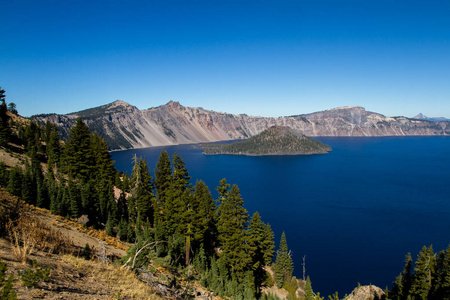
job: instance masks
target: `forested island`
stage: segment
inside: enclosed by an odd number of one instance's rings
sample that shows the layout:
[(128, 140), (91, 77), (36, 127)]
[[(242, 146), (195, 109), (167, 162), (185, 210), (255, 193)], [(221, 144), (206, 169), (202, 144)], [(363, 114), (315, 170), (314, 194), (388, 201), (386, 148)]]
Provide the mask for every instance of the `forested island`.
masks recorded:
[(206, 155), (216, 155), (220, 154), (241, 155), (257, 156), (270, 155), (298, 155), (321, 154), (325, 154), (331, 151), (331, 147), (304, 135), (297, 131), (286, 126), (273, 126), (246, 140), (237, 142), (230, 144), (205, 144), (201, 145)]

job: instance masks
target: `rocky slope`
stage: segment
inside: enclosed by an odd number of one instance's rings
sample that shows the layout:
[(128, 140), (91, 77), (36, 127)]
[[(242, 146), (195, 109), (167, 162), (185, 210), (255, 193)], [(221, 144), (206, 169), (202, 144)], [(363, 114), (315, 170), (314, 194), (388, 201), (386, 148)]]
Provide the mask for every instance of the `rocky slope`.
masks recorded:
[(344, 107), (308, 114), (274, 118), (249, 116), (245, 114), (237, 115), (217, 112), (198, 108), (186, 107), (177, 102), (171, 101), (165, 105), (145, 110), (141, 110), (123, 101), (118, 100), (110, 104), (66, 115), (47, 114), (34, 116), (33, 119), (42, 122), (49, 120), (57, 124), (61, 130), (63, 138), (67, 136), (70, 128), (78, 117), (82, 117), (91, 130), (95, 131), (106, 140), (111, 149), (120, 149), (202, 142), (211, 142), (238, 139), (245, 139), (257, 134), (274, 125), (287, 126), (299, 131), (308, 136), (401, 136), (424, 135), (445, 135), (450, 134), (450, 121), (439, 122), (411, 119), (404, 117), (388, 117), (368, 111), (361, 107)]

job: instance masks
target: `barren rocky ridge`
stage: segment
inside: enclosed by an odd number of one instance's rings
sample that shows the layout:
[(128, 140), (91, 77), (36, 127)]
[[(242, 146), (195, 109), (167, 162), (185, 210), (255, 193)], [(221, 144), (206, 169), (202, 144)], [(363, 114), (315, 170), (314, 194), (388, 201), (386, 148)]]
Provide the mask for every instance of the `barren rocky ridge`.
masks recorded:
[(65, 115), (48, 114), (33, 116), (32, 118), (41, 122), (48, 120), (58, 125), (63, 136), (67, 136), (70, 129), (78, 117), (82, 117), (91, 130), (95, 131), (106, 140), (111, 150), (180, 144), (212, 142), (247, 138), (257, 134), (275, 125), (282, 126), (288, 126), (308, 136), (404, 136), (427, 135), (450, 135), (450, 121), (435, 122), (401, 117), (389, 117), (376, 113), (368, 111), (358, 106), (337, 108), (315, 113), (281, 117), (276, 118), (251, 116), (244, 114), (239, 115), (217, 112), (200, 108), (187, 107), (173, 101), (158, 107), (142, 110), (119, 99), (110, 104)]

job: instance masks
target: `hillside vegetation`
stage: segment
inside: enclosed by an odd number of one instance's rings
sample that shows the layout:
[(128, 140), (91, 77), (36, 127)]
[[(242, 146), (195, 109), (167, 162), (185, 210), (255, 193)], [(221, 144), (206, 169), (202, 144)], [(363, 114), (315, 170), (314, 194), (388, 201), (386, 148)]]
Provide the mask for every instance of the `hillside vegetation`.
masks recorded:
[(247, 155), (295, 155), (318, 154), (324, 154), (331, 150), (331, 147), (304, 135), (288, 127), (280, 126), (274, 126), (256, 135), (249, 138), (248, 140), (236, 142), (231, 144), (210, 144), (202, 145), (205, 154), (209, 155), (220, 154)]

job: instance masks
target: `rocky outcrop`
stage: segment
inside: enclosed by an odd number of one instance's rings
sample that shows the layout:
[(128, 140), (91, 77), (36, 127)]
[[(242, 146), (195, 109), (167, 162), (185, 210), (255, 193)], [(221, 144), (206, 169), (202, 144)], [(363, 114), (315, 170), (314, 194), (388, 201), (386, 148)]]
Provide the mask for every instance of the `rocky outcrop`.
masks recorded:
[(345, 107), (307, 114), (274, 118), (249, 116), (245, 114), (237, 115), (217, 112), (198, 108), (186, 107), (177, 102), (171, 101), (165, 105), (153, 108), (142, 110), (123, 101), (118, 100), (110, 104), (66, 115), (38, 115), (31, 118), (41, 122), (48, 120), (58, 125), (63, 138), (67, 137), (70, 129), (78, 117), (82, 117), (91, 130), (96, 132), (107, 141), (110, 149), (121, 149), (192, 143), (200, 143), (239, 139), (245, 139), (257, 134), (274, 125), (286, 126), (299, 131), (306, 136), (401, 136), (424, 135), (446, 135), (450, 133), (450, 122), (433, 122), (425, 120), (410, 119), (405, 117), (388, 117), (368, 111), (361, 107)]
[(384, 299), (385, 294), (383, 290), (382, 289), (378, 287), (373, 285), (368, 285), (370, 286), (360, 286), (354, 289), (350, 295), (345, 298), (345, 300), (379, 300)]

